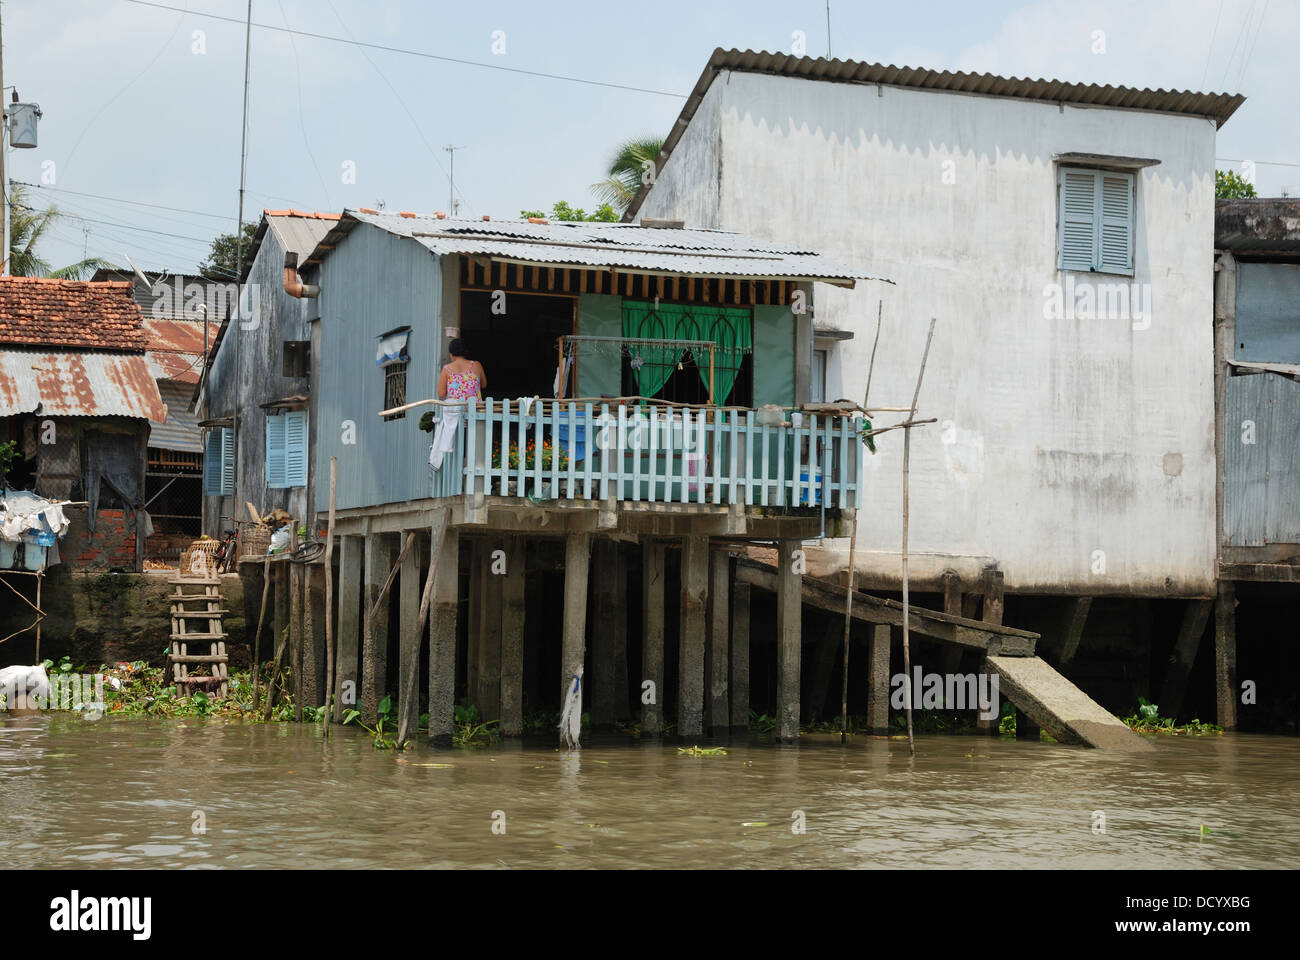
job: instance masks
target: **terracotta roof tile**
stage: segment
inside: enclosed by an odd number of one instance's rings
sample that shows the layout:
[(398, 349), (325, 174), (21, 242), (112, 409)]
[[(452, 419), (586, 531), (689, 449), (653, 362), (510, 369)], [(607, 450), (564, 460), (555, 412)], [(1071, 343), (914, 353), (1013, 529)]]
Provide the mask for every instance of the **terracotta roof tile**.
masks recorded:
[(77, 281), (29, 277), (0, 277), (0, 344), (140, 352), (146, 344), (141, 310), (133, 298), (130, 283)]

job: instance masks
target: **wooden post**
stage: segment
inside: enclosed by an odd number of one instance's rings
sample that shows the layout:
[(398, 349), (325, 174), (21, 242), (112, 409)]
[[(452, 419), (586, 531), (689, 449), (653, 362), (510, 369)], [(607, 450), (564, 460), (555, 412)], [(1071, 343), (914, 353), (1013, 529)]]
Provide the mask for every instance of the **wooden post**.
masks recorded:
[(502, 606), (502, 587), (504, 575), (498, 572), (504, 553), (502, 540), (494, 538), (488, 541), (484, 548), (482, 582), (482, 602), (480, 613), (476, 701), (481, 721), (501, 720)]
[(1177, 719), (1181, 710), (1189, 676), (1195, 661), (1196, 656), (1214, 601), (1193, 599), (1187, 602), (1173, 654), (1173, 661), (1169, 666), (1163, 680), (1157, 704), (1162, 716)]
[(389, 621), (387, 597), (383, 595), (385, 579), (393, 562), (394, 551), (391, 537), (386, 534), (370, 533), (364, 539), (365, 552), (363, 609), (368, 615), (362, 619), (363, 639), (361, 674), (360, 709), (362, 722), (373, 727), (377, 721), (379, 703), (385, 695), (387, 684), (387, 656)]
[[(262, 572), (263, 580), (263, 588), (257, 626), (253, 636), (253, 706), (255, 712), (260, 706), (260, 645), (271, 581), (270, 566), (271, 562), (269, 554), (263, 562)], [(216, 572), (213, 577), (220, 576)]]
[(662, 734), (663, 722), (665, 603), (665, 546), (661, 543), (646, 539), (643, 543), (642, 597), (643, 601), (643, 682), (650, 681), (649, 702), (646, 693), (642, 693), (641, 737), (657, 737)]
[[(289, 648), (291, 623), (290, 619), (289, 570), (290, 564), (286, 556), (272, 564), (274, 579), (273, 608), (273, 618), (275, 662), (273, 673), (268, 683), (268, 697), (274, 697), (274, 687), (278, 680), (278, 674), (281, 666), (287, 662), (285, 655)], [(280, 692), (282, 697), (285, 691), (282, 684)]]
[[(982, 621), (1000, 625), (1003, 621), (1004, 599), (1004, 576), (1002, 572), (990, 567), (985, 569), (983, 577), (983, 589), (984, 593), (982, 613)], [(977, 733), (996, 737), (999, 733), (1000, 717), (985, 718), (977, 715), (976, 724)], [(981, 670), (991, 670), (981, 657)], [(1017, 712), (1017, 721), (1019, 730), (1020, 713)], [(1027, 724), (1033, 722), (1026, 717)]]
[(1215, 614), (1215, 648), (1217, 723), (1226, 730), (1235, 729), (1237, 725), (1237, 700), (1238, 696), (1235, 609), (1235, 581), (1219, 581)]
[(719, 549), (710, 554), (709, 619), (709, 658), (708, 721), (711, 732), (725, 734), (730, 724), (728, 677), (730, 638), (730, 599), (728, 590), (730, 575), (730, 554)]
[[(303, 630), (304, 616), (303, 565), (289, 560), (288, 564), (290, 655), (290, 660), (293, 677), (294, 718), (296, 722), (301, 722), (303, 701), (303, 657), (304, 639)], [(296, 527), (291, 542), (291, 554), (297, 550)]]
[(707, 536), (689, 535), (682, 538), (679, 658), (678, 737), (699, 737), (703, 732), (703, 719), (705, 700), (705, 647), (709, 546)]
[(421, 649), (423, 645), (423, 631), (417, 631), (421, 593), (421, 572), (423, 547), (420, 536), (411, 537), (416, 531), (408, 531), (408, 540), (410, 545), (402, 559), (398, 589), (399, 619), (399, 668), (398, 737), (403, 743), (417, 727), (419, 715), (418, 678)]
[(503, 736), (520, 736), (523, 732), (523, 715), (522, 710), (524, 665), (526, 540), (521, 536), (514, 536), (507, 539), (506, 550), (507, 571), (502, 577), (502, 619), (500, 685), (501, 720), (500, 731)]
[(1077, 652), (1092, 601), (1091, 597), (1067, 599), (1060, 630), (1061, 642), (1058, 664), (1064, 666), (1072, 661)]
[(324, 668), (324, 590), (323, 565), (319, 563), (304, 564), (303, 575), (303, 655), (302, 661), (303, 685), (302, 700), (304, 704), (316, 704), (320, 702), (323, 692), (322, 676)]
[(590, 702), (589, 706), (591, 727), (596, 730), (612, 729), (614, 717), (615, 660), (614, 648), (616, 619), (622, 606), (623, 596), (617, 585), (616, 544), (608, 538), (599, 538), (592, 544), (593, 580), (591, 647), (592, 667), (589, 677)]
[(333, 711), (332, 698), (335, 665), (334, 660), (334, 612), (333, 605), (334, 589), (333, 556), (336, 513), (337, 467), (337, 457), (330, 457), (330, 474), (328, 527), (324, 560), (325, 596), (324, 627), (325, 632), (326, 666), (324, 687), (323, 720), (323, 730), (328, 734)]
[(563, 629), (559, 703), (563, 704), (573, 677), (584, 664), (588, 578), (591, 544), (590, 534), (585, 532), (570, 532), (566, 536), (564, 600), (563, 613)]
[(778, 736), (783, 741), (792, 742), (798, 739), (800, 714), (799, 706), (801, 659), (802, 571), (796, 572), (795, 550), (802, 549), (798, 541), (783, 540), (778, 545), (777, 640), (777, 661), (778, 677), (777, 708)]
[[(434, 744), (449, 745), (454, 724), (456, 667), (455, 663), (459, 613), (459, 532), (448, 525), (447, 511), (443, 510), (435, 517), (431, 530), (430, 580), (433, 585), (433, 611), (429, 639), (429, 735)], [(436, 571), (431, 568), (436, 557)]]
[(357, 691), (360, 637), (363, 537), (352, 535), (340, 537), (338, 641), (334, 687), (334, 721), (341, 723), (345, 711), (357, 708)]
[(889, 731), (891, 628), (885, 624), (876, 624), (869, 642), (869, 683), (867, 707), (869, 732), (874, 735), (887, 735)]

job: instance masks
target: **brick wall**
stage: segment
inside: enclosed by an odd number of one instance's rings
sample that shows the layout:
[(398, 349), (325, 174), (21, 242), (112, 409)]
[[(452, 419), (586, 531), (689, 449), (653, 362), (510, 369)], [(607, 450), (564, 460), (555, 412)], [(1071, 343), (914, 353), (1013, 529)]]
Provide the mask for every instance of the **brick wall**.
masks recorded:
[(118, 570), (135, 571), (137, 564), (134, 514), (120, 509), (101, 509), (97, 511), (95, 532), (90, 533), (87, 528), (85, 509), (65, 508), (65, 514), (70, 522), (68, 533), (59, 545), (61, 561), (71, 570)]

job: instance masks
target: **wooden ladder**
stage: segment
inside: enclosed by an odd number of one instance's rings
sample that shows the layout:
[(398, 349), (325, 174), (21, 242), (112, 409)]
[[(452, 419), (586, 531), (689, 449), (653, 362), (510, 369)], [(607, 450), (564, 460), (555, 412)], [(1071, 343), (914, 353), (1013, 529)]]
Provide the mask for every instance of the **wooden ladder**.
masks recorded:
[[(177, 697), (189, 696), (195, 688), (204, 688), (221, 699), (228, 695), (228, 662), (222, 618), (226, 611), (220, 607), (219, 578), (182, 578), (169, 580), (176, 589), (169, 599), (172, 633), (169, 661), (172, 667)], [(191, 642), (206, 642), (210, 645), (208, 654), (189, 653), (188, 647)], [(207, 675), (189, 675), (190, 665), (207, 665), (211, 672)], [(197, 593), (186, 593), (186, 587), (202, 590)]]

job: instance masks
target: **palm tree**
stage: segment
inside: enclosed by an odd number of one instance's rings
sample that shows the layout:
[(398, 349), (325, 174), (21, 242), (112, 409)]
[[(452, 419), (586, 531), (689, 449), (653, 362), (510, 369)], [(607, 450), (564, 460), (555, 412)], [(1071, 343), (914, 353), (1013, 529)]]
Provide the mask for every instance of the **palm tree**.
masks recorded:
[(40, 211), (26, 204), (26, 191), (22, 186), (11, 183), (9, 192), (10, 208), (10, 229), (9, 274), (16, 276), (39, 276), (60, 279), (81, 279), (101, 268), (116, 269), (115, 265), (100, 258), (89, 258), (55, 270), (35, 251), (36, 244), (48, 227), (62, 214), (53, 204)]
[(655, 162), (663, 146), (663, 138), (649, 136), (626, 140), (617, 148), (608, 166), (608, 177), (592, 185), (592, 189), (599, 201), (608, 203), (621, 213), (625, 211), (643, 185), (643, 175), (648, 171), (653, 171)]

